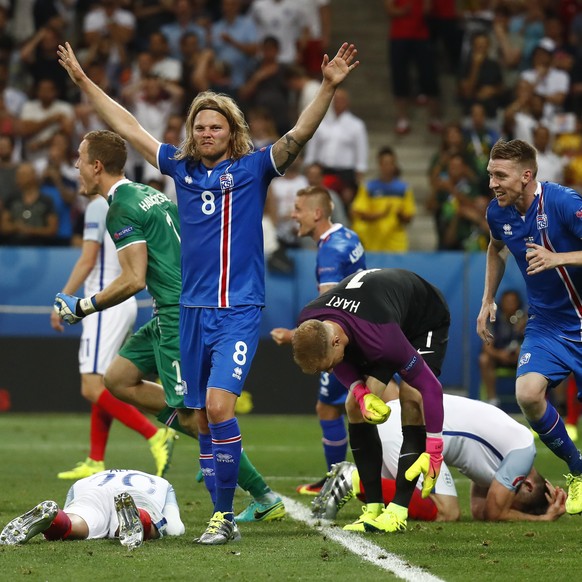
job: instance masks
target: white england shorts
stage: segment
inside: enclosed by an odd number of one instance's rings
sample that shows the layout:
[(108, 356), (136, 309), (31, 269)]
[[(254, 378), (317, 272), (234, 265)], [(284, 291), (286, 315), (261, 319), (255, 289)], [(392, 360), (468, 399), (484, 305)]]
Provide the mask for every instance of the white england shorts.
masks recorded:
[(82, 321), (83, 329), (79, 349), (79, 370), (81, 374), (97, 374), (104, 375), (107, 368), (127, 338), (132, 333), (137, 315), (137, 301), (132, 297), (122, 303), (87, 316)]

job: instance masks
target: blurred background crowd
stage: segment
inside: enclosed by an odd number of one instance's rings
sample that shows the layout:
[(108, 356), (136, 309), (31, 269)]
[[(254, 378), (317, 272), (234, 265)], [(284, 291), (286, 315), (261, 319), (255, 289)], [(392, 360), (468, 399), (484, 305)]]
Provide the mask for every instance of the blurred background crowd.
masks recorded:
[[(271, 143), (290, 129), (319, 86), (322, 54), (335, 51), (343, 39), (357, 42), (364, 71), (359, 79), (338, 91), (328, 115), (306, 149), (305, 155), (282, 177), (272, 181), (265, 216), (266, 253), (314, 243), (297, 237), (292, 211), (295, 192), (308, 185), (323, 184), (331, 190), (336, 205), (333, 219), (357, 230), (367, 251), (395, 252), (411, 250), (484, 250), (488, 235), (484, 212), (490, 198), (486, 168), (490, 148), (499, 137), (527, 139), (539, 150), (539, 178), (582, 188), (582, 0), (374, 0), (354, 9), (352, 1), (332, 0), (0, 0), (0, 243), (6, 245), (79, 245), (85, 201), (77, 192), (76, 150), (85, 132), (104, 127), (56, 61), (57, 44), (71, 42), (90, 77), (130, 110), (156, 139), (178, 145), (184, 137), (184, 120), (193, 96), (204, 90), (222, 91), (234, 97), (243, 107), (257, 148)], [(130, 150), (126, 176), (153, 185), (175, 199), (174, 185)], [(381, 93), (382, 107), (369, 107), (369, 92)], [(415, 218), (424, 217), (416, 230)], [(435, 236), (426, 237), (427, 225)]]

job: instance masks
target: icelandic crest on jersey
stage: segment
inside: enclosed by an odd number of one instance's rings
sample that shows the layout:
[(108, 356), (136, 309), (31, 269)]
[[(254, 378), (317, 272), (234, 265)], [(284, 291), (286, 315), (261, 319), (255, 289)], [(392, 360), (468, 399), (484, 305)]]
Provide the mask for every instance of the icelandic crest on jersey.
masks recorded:
[(536, 218), (537, 228), (538, 230), (542, 230), (548, 228), (548, 219), (547, 214), (543, 213), (541, 214), (537, 214)]
[(510, 224), (504, 224), (503, 227), (503, 231), (505, 236), (510, 236), (514, 233), (512, 233), (512, 228)]
[(220, 184), (221, 190), (223, 194), (227, 194), (232, 192), (234, 185), (234, 181), (233, 176), (230, 172), (226, 172), (220, 176), (219, 181), (220, 179)]

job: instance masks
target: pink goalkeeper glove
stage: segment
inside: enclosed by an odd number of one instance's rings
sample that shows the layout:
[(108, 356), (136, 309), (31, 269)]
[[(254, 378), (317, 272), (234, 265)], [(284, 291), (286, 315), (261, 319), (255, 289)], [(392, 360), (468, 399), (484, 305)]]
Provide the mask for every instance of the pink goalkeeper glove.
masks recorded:
[(376, 424), (380, 424), (386, 421), (390, 415), (391, 410), (383, 400), (374, 394), (363, 384), (358, 384), (353, 388), (352, 392), (359, 406), (364, 419), (367, 423)]
[(443, 449), (443, 439), (440, 437), (427, 437), (426, 442), (426, 452), (422, 453), (412, 466), (406, 471), (405, 476), (407, 480), (411, 481), (423, 474), (424, 477), (422, 489), (422, 498), (427, 498), (435, 486), (443, 459), (442, 453)]

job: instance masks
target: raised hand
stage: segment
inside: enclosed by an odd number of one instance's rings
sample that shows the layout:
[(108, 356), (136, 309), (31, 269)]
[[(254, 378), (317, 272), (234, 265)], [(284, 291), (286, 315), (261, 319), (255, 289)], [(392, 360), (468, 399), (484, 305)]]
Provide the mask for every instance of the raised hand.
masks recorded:
[(326, 53), (324, 56), (321, 68), (324, 79), (329, 82), (334, 86), (338, 85), (346, 78), (349, 73), (359, 65), (359, 61), (354, 61), (358, 51), (354, 44), (343, 43), (334, 58), (331, 61)]
[(59, 64), (66, 70), (73, 82), (78, 86), (86, 76), (86, 75), (78, 61), (70, 44), (66, 41), (65, 45), (59, 45), (57, 50), (58, 60)]

